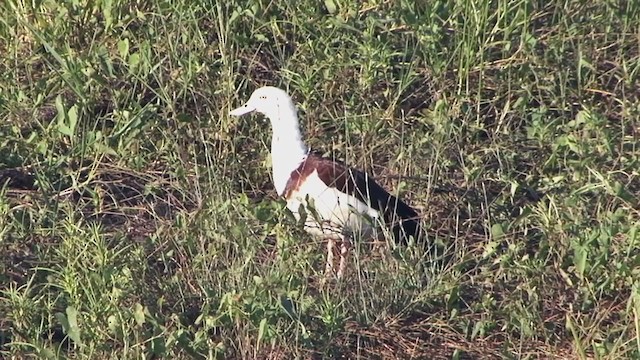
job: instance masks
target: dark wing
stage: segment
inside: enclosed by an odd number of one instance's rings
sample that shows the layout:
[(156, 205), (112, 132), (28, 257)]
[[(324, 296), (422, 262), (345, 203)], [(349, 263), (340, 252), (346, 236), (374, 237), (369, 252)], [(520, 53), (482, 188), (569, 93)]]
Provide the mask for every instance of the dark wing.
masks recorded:
[(348, 167), (341, 163), (310, 154), (305, 162), (301, 165), (299, 173), (308, 175), (316, 170), (321, 180), (328, 186), (334, 187), (341, 191), (357, 198), (383, 214), (385, 222), (389, 227), (397, 241), (407, 240), (412, 235), (417, 241), (421, 231), (418, 213), (411, 207), (385, 190), (365, 173)]

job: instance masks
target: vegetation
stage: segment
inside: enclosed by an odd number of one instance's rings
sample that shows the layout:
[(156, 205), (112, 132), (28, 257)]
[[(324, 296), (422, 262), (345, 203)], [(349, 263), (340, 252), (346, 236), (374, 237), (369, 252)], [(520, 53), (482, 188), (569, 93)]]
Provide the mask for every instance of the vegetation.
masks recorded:
[[(5, 0), (0, 7), (0, 358), (162, 358), (484, 358), (640, 358), (640, 89), (640, 2), (558, 0), (549, 2), (472, 0), (410, 2), (402, 0), (248, 1)], [(360, 242), (346, 280), (322, 285), (324, 245), (305, 234), (283, 209), (270, 183), (269, 124), (258, 116), (232, 120), (227, 113), (263, 84), (287, 88), (296, 100), (310, 146), (367, 171), (422, 212), (430, 240), (443, 246), (449, 262), (438, 262), (414, 247), (376, 246)]]

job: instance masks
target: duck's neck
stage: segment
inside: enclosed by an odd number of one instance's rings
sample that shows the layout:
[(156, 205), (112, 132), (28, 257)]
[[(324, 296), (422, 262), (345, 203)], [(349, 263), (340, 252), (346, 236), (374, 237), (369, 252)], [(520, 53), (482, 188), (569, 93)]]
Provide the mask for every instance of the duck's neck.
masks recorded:
[(271, 122), (273, 133), (271, 149), (273, 176), (274, 183), (276, 190), (279, 195), (283, 195), (287, 183), (293, 171), (297, 169), (308, 153), (308, 149), (302, 138), (296, 111), (292, 103), (290, 107), (281, 107), (278, 113), (268, 116)]

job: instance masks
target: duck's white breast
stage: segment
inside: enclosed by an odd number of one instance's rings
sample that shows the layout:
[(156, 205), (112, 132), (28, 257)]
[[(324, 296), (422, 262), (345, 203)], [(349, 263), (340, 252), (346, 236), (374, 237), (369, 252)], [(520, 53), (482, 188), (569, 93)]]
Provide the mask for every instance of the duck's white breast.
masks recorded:
[(301, 204), (305, 208), (307, 215), (305, 223), (305, 229), (315, 235), (323, 235), (329, 232), (338, 232), (353, 235), (368, 236), (372, 232), (374, 223), (380, 216), (379, 212), (358, 199), (350, 195), (328, 186), (319, 178), (316, 170), (300, 184), (299, 188), (291, 193), (286, 205), (298, 220), (300, 216), (299, 211)]

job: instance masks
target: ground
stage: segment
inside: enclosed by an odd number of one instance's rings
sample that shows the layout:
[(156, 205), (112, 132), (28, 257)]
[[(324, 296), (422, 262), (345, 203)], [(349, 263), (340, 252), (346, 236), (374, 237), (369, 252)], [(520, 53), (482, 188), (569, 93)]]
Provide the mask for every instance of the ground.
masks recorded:
[[(351, 358), (474, 359), (502, 358), (615, 359), (640, 357), (640, 236), (639, 123), (640, 109), (640, 3), (568, 0), (551, 2), (469, 0), (420, 2), (335, 0), (286, 2), (251, 1), (27, 1), (9, 0), (0, 4), (0, 261), (0, 356), (6, 358), (234, 358), (282, 359)], [(312, 149), (361, 169), (420, 211), (427, 233), (426, 241), (438, 249), (437, 254), (415, 245), (357, 243), (352, 264), (345, 280), (323, 282), (324, 245), (302, 232), (274, 192), (270, 177), (269, 124), (259, 116), (231, 119), (227, 113), (263, 84), (287, 88), (299, 108), (304, 132)]]

